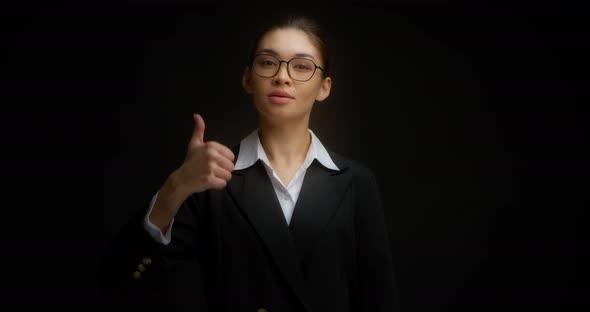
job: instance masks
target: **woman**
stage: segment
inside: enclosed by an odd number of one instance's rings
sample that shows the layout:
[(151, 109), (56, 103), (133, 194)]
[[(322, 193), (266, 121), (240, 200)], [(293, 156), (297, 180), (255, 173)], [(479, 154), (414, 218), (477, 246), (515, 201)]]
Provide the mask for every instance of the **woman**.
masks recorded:
[(145, 211), (124, 229), (107, 257), (101, 277), (105, 289), (124, 298), (133, 294), (145, 295), (156, 289), (168, 287), (167, 279), (178, 267), (179, 263), (190, 263), (199, 269), (202, 305), (211, 311), (399, 311), (389, 241), (376, 179), (368, 168), (326, 149), (309, 128), (309, 119), (314, 103), (326, 99), (330, 95), (331, 82), (326, 48), (316, 23), (306, 18), (291, 18), (270, 27), (259, 36), (249, 62), (243, 73), (242, 86), (251, 95), (259, 116), (259, 127), (243, 139), (239, 145), (232, 148), (204, 139), (205, 121), (195, 113), (195, 126), (184, 163), (170, 175)]

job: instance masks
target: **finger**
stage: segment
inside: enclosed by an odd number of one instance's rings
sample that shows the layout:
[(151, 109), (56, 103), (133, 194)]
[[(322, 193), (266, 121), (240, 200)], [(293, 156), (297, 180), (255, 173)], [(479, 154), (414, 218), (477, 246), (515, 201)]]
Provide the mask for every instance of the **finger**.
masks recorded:
[(199, 115), (201, 114), (193, 114), (193, 116), (195, 123), (192, 136), (190, 142), (191, 145), (199, 145), (204, 143), (204, 136), (205, 124), (204, 119)]
[(219, 156), (214, 157), (214, 161), (216, 162), (218, 166), (230, 172), (232, 172), (234, 168), (234, 165), (232, 161), (220, 154), (217, 155)]
[(215, 177), (220, 178), (227, 181), (227, 180), (231, 179), (231, 172), (225, 169), (218, 166), (217, 165), (214, 169), (213, 167), (213, 173)]
[(209, 141), (208, 144), (209, 144), (213, 147), (222, 155), (231, 161), (233, 161), (235, 158), (234, 153), (227, 147), (226, 146), (214, 141)]
[(216, 177), (211, 177), (210, 180), (209, 185), (214, 189), (222, 189), (227, 185), (227, 181), (223, 179)]

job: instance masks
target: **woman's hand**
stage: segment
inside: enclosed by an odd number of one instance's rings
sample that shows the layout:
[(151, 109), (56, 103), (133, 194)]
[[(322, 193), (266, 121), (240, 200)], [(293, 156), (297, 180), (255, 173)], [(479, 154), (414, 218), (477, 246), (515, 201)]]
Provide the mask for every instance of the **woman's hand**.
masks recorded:
[(204, 136), (205, 124), (203, 118), (198, 114), (194, 114), (195, 125), (192, 137), (189, 142), (186, 156), (184, 162), (177, 170), (177, 182), (180, 191), (187, 196), (192, 193), (201, 192), (210, 189), (221, 189), (225, 187), (231, 176), (234, 166), (233, 162), (235, 157), (232, 151), (227, 147), (217, 142), (211, 141), (205, 142), (203, 138)]
[(194, 114), (195, 125), (193, 133), (188, 145), (186, 156), (182, 165), (171, 174), (165, 182), (159, 192), (156, 201), (149, 217), (151, 222), (155, 225), (164, 233), (184, 200), (193, 193), (202, 192), (209, 189), (223, 189), (231, 178), (231, 173), (234, 167), (233, 161), (235, 157), (232, 151), (227, 147), (219, 143), (213, 141), (205, 142), (203, 138), (204, 136), (205, 124), (203, 118), (198, 114)]

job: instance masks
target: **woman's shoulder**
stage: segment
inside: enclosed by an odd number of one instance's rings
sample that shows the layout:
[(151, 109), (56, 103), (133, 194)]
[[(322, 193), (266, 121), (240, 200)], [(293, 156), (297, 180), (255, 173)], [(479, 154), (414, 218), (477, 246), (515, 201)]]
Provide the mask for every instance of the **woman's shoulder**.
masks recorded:
[(329, 149), (326, 150), (338, 168), (343, 172), (347, 171), (354, 176), (361, 179), (367, 179), (371, 180), (376, 178), (372, 168), (365, 163)]

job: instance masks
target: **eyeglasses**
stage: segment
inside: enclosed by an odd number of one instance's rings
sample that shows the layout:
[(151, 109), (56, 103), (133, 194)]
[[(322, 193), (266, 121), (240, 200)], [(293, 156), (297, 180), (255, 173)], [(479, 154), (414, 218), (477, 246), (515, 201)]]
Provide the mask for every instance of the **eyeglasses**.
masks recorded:
[(255, 73), (261, 77), (266, 78), (274, 77), (278, 73), (280, 66), (283, 62), (287, 64), (287, 70), (289, 77), (294, 80), (304, 82), (310, 80), (313, 76), (318, 68), (325, 73), (325, 71), (322, 67), (317, 65), (310, 59), (298, 57), (293, 58), (288, 61), (281, 60), (274, 55), (266, 54), (257, 54), (252, 61), (252, 67)]

